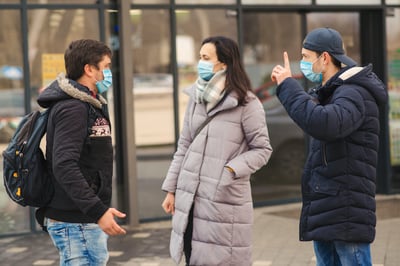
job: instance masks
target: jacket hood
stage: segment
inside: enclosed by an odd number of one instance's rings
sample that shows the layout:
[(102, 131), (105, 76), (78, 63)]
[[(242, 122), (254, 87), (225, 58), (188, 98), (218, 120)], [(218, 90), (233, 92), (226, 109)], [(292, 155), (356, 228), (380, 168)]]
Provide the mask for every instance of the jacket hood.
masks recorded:
[(107, 104), (107, 101), (99, 93), (97, 99), (92, 96), (88, 88), (71, 79), (67, 79), (64, 74), (58, 75), (56, 80), (51, 83), (39, 96), (37, 100), (38, 104), (43, 108), (47, 108), (59, 101), (73, 98), (90, 104), (97, 108), (101, 109), (103, 104)]
[(351, 67), (346, 69), (342, 72), (339, 75), (333, 82), (334, 85), (343, 85), (350, 84), (348, 85), (354, 84), (362, 87), (366, 89), (375, 99), (378, 104), (385, 104), (388, 100), (388, 96), (387, 92), (383, 83), (376, 75), (372, 70), (372, 63), (364, 67)]

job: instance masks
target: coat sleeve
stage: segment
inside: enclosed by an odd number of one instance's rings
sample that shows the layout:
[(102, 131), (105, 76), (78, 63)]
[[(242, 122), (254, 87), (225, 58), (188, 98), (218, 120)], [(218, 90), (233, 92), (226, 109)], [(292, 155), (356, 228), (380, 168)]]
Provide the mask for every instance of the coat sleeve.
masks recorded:
[(343, 85), (337, 88), (332, 96), (328, 104), (324, 105), (320, 104), (315, 98), (306, 93), (300, 84), (292, 78), (288, 78), (281, 83), (277, 89), (277, 96), (282, 103), (289, 115), (296, 123), (300, 127), (309, 135), (317, 139), (325, 141), (332, 141), (336, 139), (345, 137), (350, 134), (360, 126), (363, 121), (365, 113), (365, 105), (364, 100), (360, 92), (356, 88), (349, 85)]
[(162, 190), (167, 192), (171, 192), (175, 193), (177, 185), (177, 181), (181, 166), (187, 151), (193, 140), (190, 131), (189, 121), (191, 116), (192, 116), (191, 111), (194, 107), (194, 103), (191, 99), (187, 106), (185, 113), (184, 119), (183, 126), (178, 142), (177, 149), (175, 153), (172, 161), (166, 176), (162, 185)]
[(243, 177), (248, 176), (259, 169), (267, 163), (272, 153), (272, 148), (270, 143), (266, 121), (265, 113), (262, 105), (258, 99), (253, 99), (246, 104), (242, 115), (241, 122), (248, 147), (248, 151), (247, 151), (232, 159), (227, 165), (232, 168), (235, 172), (236, 177)]

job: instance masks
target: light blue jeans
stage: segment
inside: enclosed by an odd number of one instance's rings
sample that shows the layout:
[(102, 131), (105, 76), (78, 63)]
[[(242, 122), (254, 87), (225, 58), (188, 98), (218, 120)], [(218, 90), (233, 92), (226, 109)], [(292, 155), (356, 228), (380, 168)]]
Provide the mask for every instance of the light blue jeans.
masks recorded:
[(69, 223), (56, 221), (46, 218), (47, 228), (49, 234), (60, 255), (60, 266), (106, 266), (109, 257), (107, 247), (108, 235), (103, 232), (97, 224), (93, 223)]
[(339, 241), (323, 242), (325, 241), (313, 241), (314, 245), (314, 249), (317, 261), (316, 265), (319, 266), (371, 266), (372, 264), (370, 249), (370, 243), (359, 243)]

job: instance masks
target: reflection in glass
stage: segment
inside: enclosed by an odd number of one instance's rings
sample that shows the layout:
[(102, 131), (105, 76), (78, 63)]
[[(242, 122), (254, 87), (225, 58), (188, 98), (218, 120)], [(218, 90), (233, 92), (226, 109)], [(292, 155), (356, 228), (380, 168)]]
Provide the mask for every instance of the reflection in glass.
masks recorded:
[[(22, 68), (23, 64), (22, 51), (22, 42), (19, 11), (13, 10), (0, 10), (0, 21), (2, 26), (0, 30), (0, 48), (1, 52), (0, 61), (0, 151), (4, 150), (14, 132), (21, 117), (25, 112), (24, 104), (23, 73)], [(29, 231), (29, 209), (21, 207), (10, 200), (3, 186), (0, 186), (0, 234), (6, 234)], [(0, 172), (3, 173), (3, 162), (0, 165)], [(0, 154), (1, 163), (3, 161), (2, 154)]]
[(359, 31), (359, 14), (355, 12), (351, 13), (343, 12), (341, 13), (309, 13), (307, 16), (307, 31), (310, 31), (315, 28), (320, 27), (331, 27), (338, 31), (341, 34), (345, 48), (345, 51), (347, 55), (360, 64), (360, 54)]
[(400, 8), (398, 8), (393, 10), (391, 16), (386, 16), (387, 44), (388, 82), (389, 102), (389, 117), (390, 139), (390, 144), (392, 172), (393, 173), (392, 180), (393, 184), (392, 185), (394, 189), (400, 189), (400, 44), (400, 27), (399, 23), (400, 15)]
[(381, 0), (354, 0), (350, 1), (346, 0), (316, 0), (317, 4), (324, 5), (368, 5), (377, 4), (375, 5), (381, 4)]
[[(27, 0), (28, 3), (41, 4), (93, 4), (98, 1), (88, 0)], [(18, 1), (19, 3), (19, 0)]]
[(278, 4), (276, 5), (289, 4), (293, 5), (295, 4), (299, 5), (304, 4), (311, 4), (311, 0), (242, 0), (242, 4), (258, 4), (262, 5), (269, 4)]
[[(80, 9), (66, 10), (36, 9), (28, 11), (29, 30), (28, 35), (30, 72), (32, 103), (36, 103), (37, 95), (44, 86), (48, 85), (48, 81), (54, 79), (58, 72), (53, 72), (53, 77), (48, 77), (43, 75), (51, 71), (42, 63), (50, 55), (54, 55), (63, 58), (64, 51), (69, 43), (74, 40), (84, 38), (99, 39), (98, 15), (96, 10), (86, 10)], [(59, 67), (63, 63), (53, 57), (53, 67)], [(33, 106), (32, 110), (39, 107)]]
[[(299, 69), (299, 56), (301, 48), (301, 36), (299, 15), (290, 13), (249, 13), (245, 12), (243, 20), (244, 36), (244, 59), (246, 70), (250, 77), (255, 92), (264, 106), (271, 144), (274, 150), (268, 164), (255, 173), (252, 177), (252, 186), (253, 198), (255, 202), (261, 202), (275, 200), (295, 199), (300, 197), (300, 180), (305, 158), (305, 145), (303, 132), (292, 120), (287, 114), (284, 108), (275, 95), (276, 85), (271, 81), (270, 77), (273, 66), (283, 63), (283, 51), (287, 51), (290, 59), (293, 74), (300, 82), (304, 81)], [(269, 25), (268, 31), (263, 30), (264, 25)]]
[(173, 82), (171, 73), (170, 58), (170, 40), (169, 17), (168, 10), (131, 10), (132, 29), (133, 69), (134, 67), (133, 79), (134, 105), (135, 111), (136, 143), (140, 146), (147, 145), (174, 144), (173, 110)]
[(180, 124), (182, 125), (187, 102), (187, 98), (186, 94), (182, 93), (182, 90), (194, 83), (197, 77), (197, 69), (196, 69), (199, 56), (199, 51), (201, 47), (201, 42), (208, 36), (222, 35), (237, 41), (237, 26), (236, 11), (227, 9), (196, 9), (194, 10), (176, 10), (177, 32), (176, 40), (177, 48), (177, 55), (179, 79), (179, 100)]
[(170, 59), (171, 55), (171, 49), (170, 44), (171, 36), (169, 22), (170, 17), (168, 10), (141, 10), (135, 9), (130, 11), (132, 26), (131, 45), (132, 49), (133, 79), (133, 94), (134, 98), (133, 109), (134, 113), (137, 160), (137, 173), (139, 208), (139, 219), (146, 219), (165, 215), (160, 206), (164, 196), (160, 189), (164, 177), (167, 171), (174, 148), (174, 116), (173, 83), (172, 71)]
[(204, 4), (235, 4), (236, 2), (236, 0), (175, 0), (175, 3), (178, 4), (191, 4), (195, 5)]
[(131, 0), (131, 3), (134, 4), (169, 4), (170, 2), (170, 0)]

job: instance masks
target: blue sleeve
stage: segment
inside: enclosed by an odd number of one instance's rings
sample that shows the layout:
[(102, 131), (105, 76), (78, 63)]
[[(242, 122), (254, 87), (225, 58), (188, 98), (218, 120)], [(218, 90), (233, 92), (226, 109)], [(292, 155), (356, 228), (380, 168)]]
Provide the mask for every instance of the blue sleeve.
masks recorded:
[(353, 88), (349, 85), (337, 87), (328, 103), (323, 105), (319, 103), (317, 99), (306, 92), (298, 82), (292, 78), (287, 78), (277, 87), (277, 96), (285, 108), (289, 115), (296, 123), (300, 127), (309, 135), (317, 139), (325, 141), (330, 141), (345, 137), (358, 128), (362, 123), (365, 113), (365, 108), (364, 99), (357, 89)]

